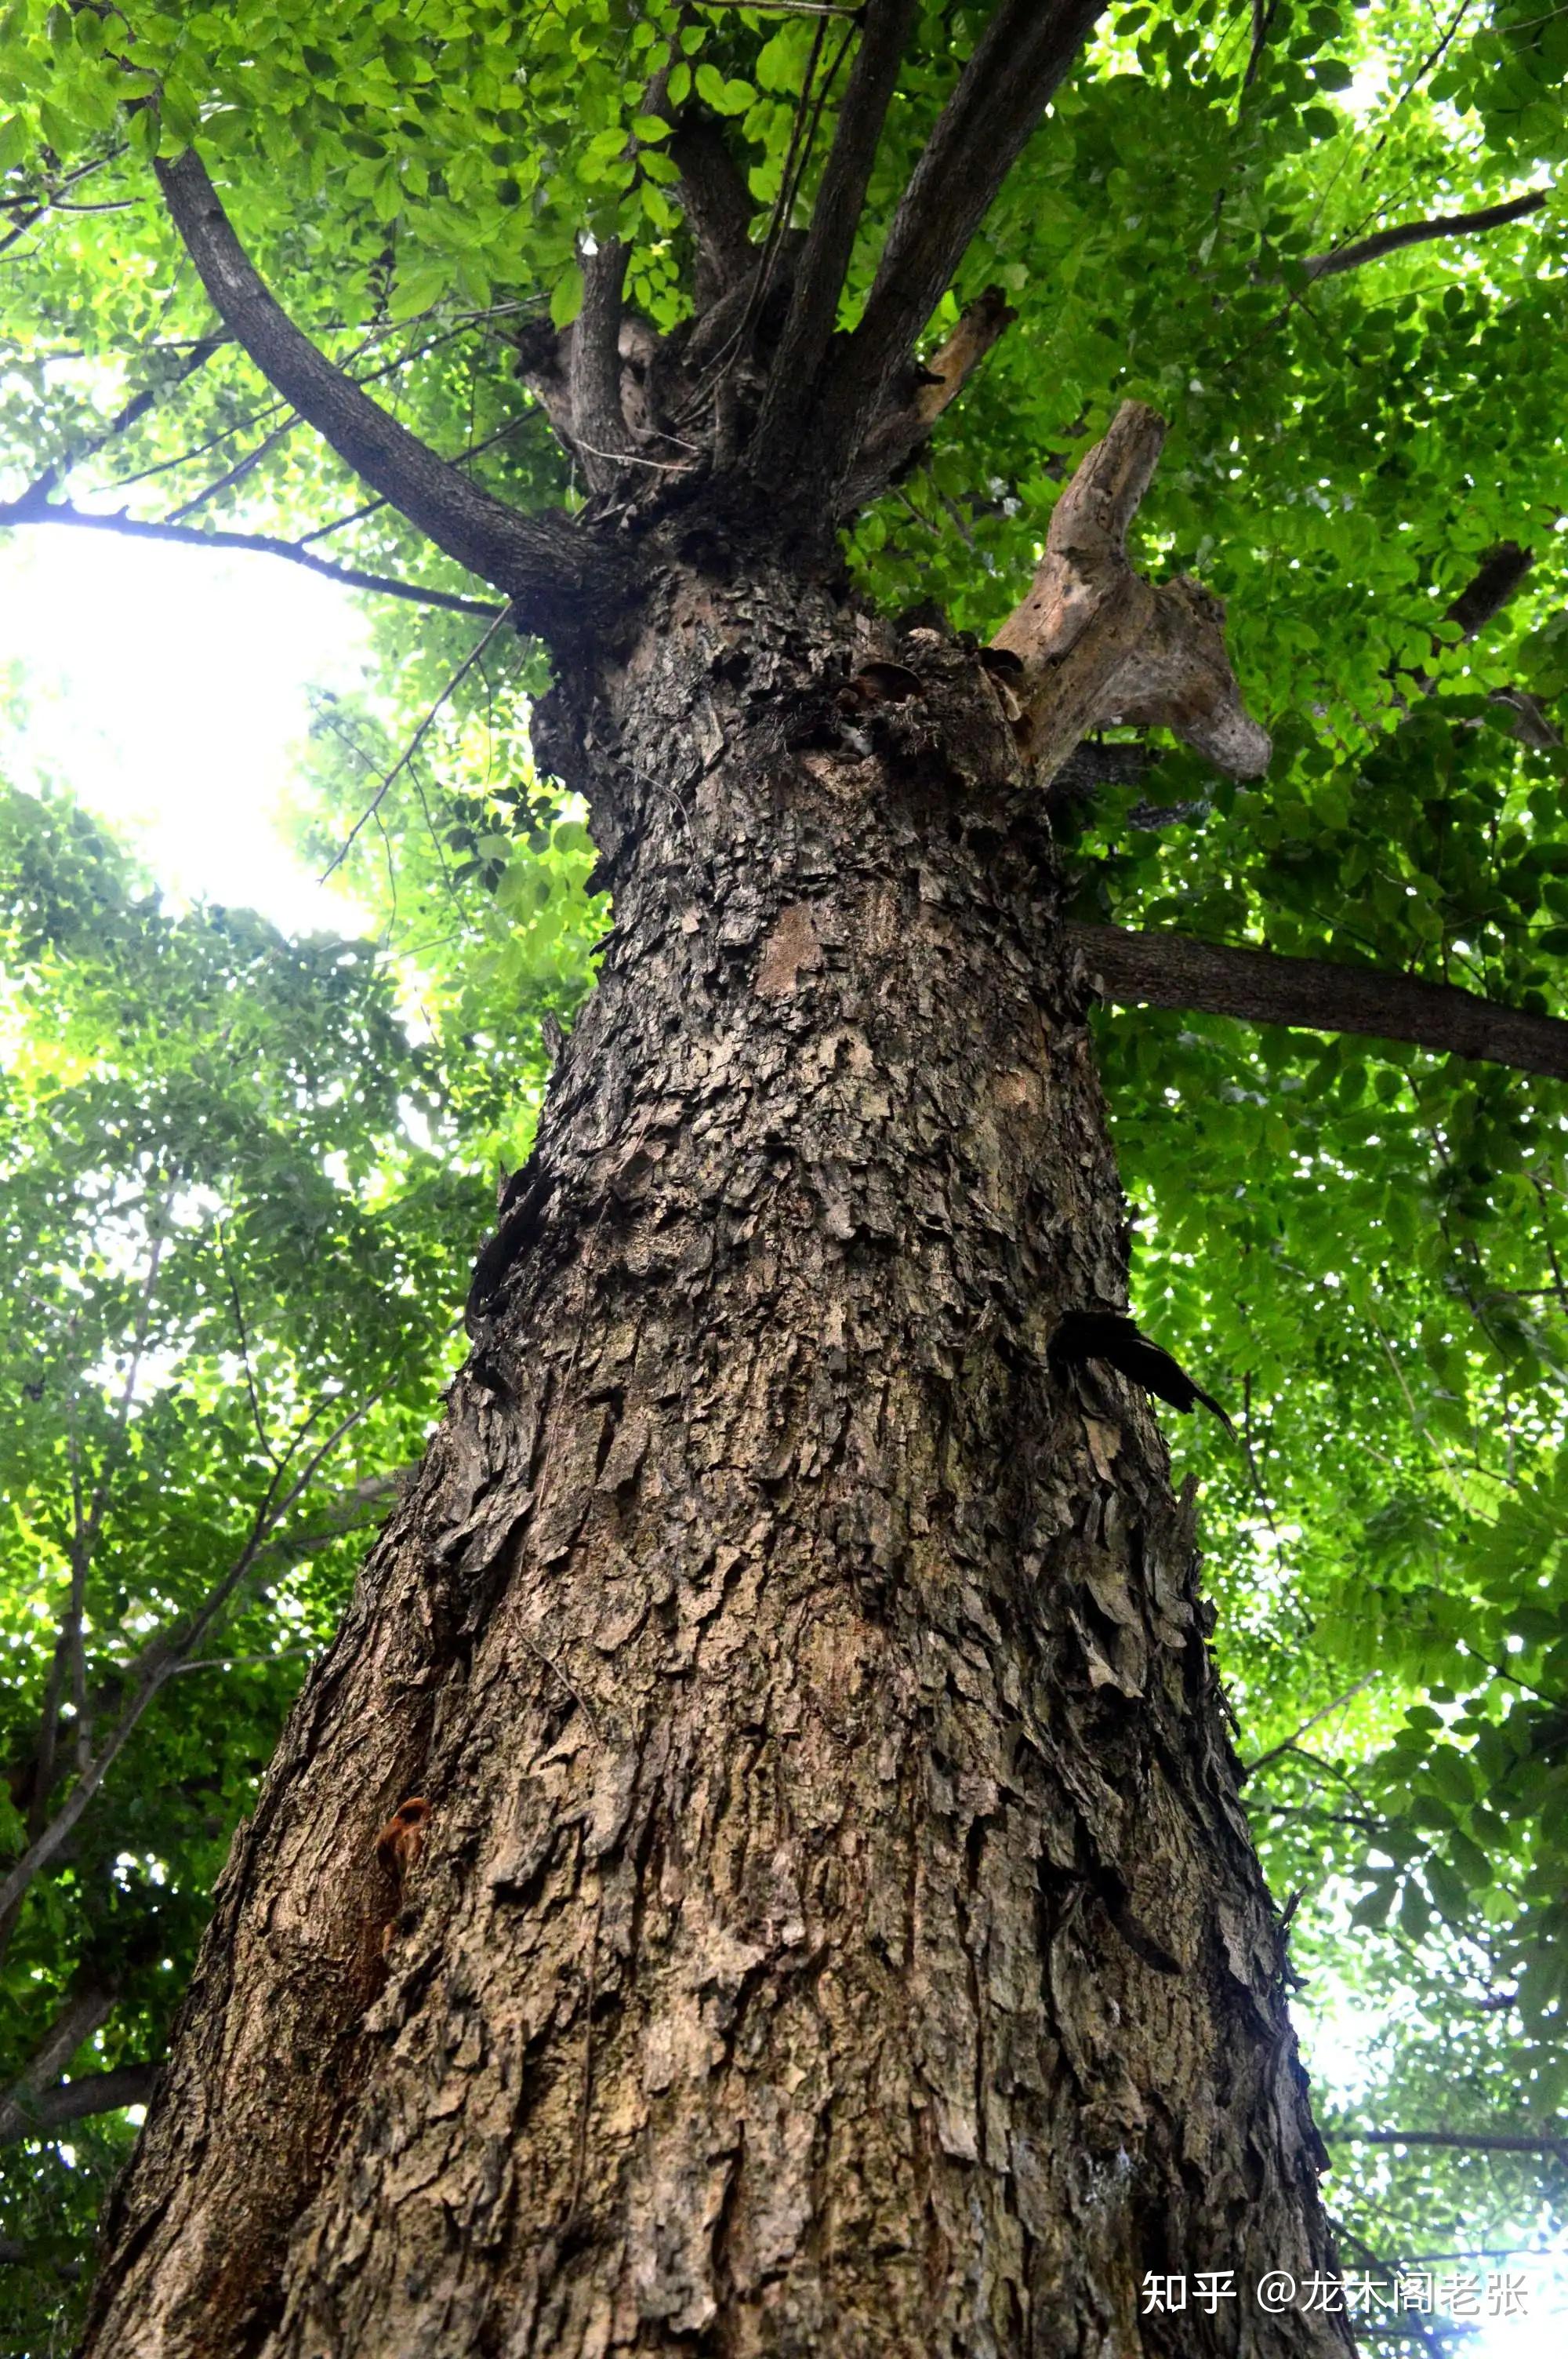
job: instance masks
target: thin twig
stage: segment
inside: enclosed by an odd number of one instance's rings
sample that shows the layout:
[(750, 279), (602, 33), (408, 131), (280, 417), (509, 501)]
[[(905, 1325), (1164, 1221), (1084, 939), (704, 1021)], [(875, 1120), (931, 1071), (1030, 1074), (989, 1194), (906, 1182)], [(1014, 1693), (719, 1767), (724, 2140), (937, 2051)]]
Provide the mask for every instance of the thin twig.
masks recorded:
[(241, 1358), (253, 1421), (263, 1453), (276, 1469), (279, 1462), (267, 1435), (257, 1392), (243, 1309), (237, 1280), (231, 1264), (225, 1234), (221, 1222), (216, 1229), (216, 1240), (221, 1262), (229, 1291), (239, 1340)]
[(296, 1484), (280, 1499), (275, 1478), (253, 1518), (252, 1529), (232, 1565), (202, 1603), (177, 1643), (161, 1638), (145, 1649), (132, 1671), (136, 1688), (111, 1734), (51, 1821), (31, 1843), (0, 1886), (0, 1924), (5, 1924), (38, 1873), (56, 1855), (73, 1831), (152, 1701), (170, 1678), (190, 1658), (262, 1555), (276, 1552), (264, 1545), (268, 1535), (306, 1492), (329, 1453), (380, 1401), (385, 1387), (379, 1387), (335, 1427), (307, 1462)]
[(183, 527), (134, 518), (120, 513), (105, 514), (84, 511), (64, 504), (49, 503), (34, 507), (16, 502), (0, 506), (0, 529), (31, 525), (64, 525), (111, 532), (124, 538), (167, 541), (179, 545), (267, 554), (284, 559), (340, 584), (438, 609), (500, 619), (508, 609), (460, 595), (383, 576), (313, 556), (300, 545), (273, 536)]
[(512, 610), (504, 606), (494, 615), (488, 628), (448, 681), (425, 716), (402, 756), (383, 778), (374, 796), (319, 880), (324, 883), (344, 861), (362, 831), (375, 813), (395, 780), (411, 763), (443, 707), (477, 663)]
[(1320, 1723), (1342, 1708), (1376, 1680), (1379, 1674), (1375, 1671), (1365, 1675), (1343, 1693), (1315, 1712), (1292, 1732), (1292, 1735), (1242, 1767), (1242, 1778), (1247, 1779), (1284, 1754), (1298, 1748), (1299, 1739)]

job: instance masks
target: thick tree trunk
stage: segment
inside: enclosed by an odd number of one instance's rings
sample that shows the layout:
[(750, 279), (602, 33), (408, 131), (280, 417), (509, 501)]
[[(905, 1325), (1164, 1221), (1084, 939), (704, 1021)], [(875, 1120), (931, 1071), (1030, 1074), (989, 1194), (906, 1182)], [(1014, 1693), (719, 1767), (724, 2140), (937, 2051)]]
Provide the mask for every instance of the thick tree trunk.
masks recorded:
[[(227, 1872), (162, 2095), (114, 2205), (88, 2351), (118, 2359), (429, 2359), (607, 2354), (1324, 2354), (1351, 2348), (1339, 2319), (1258, 2312), (1250, 2280), (1330, 2267), (1303, 2082), (1284, 2012), (1282, 1946), (1248, 1839), (1196, 1590), (1193, 1532), (1147, 1405), (1111, 1375), (1068, 1393), (1046, 1373), (1046, 1340), (1065, 1308), (1124, 1300), (1126, 1234), (1086, 1024), (1087, 987), (1056, 925), (1053, 863), (996, 689), (971, 652), (926, 632), (898, 638), (809, 582), (708, 577), (685, 566), (598, 677), (568, 679), (540, 719), (546, 759), (589, 791), (618, 920), (599, 985), (558, 1070), (538, 1145), (476, 1284), (476, 1345), (419, 1480), (375, 1549), (337, 1646), (310, 1682)], [(1141, 2315), (1144, 2272), (1235, 2271), (1217, 2314)], [(430, 1803), (423, 1846), (399, 1879), (376, 1834), (408, 1797)]]

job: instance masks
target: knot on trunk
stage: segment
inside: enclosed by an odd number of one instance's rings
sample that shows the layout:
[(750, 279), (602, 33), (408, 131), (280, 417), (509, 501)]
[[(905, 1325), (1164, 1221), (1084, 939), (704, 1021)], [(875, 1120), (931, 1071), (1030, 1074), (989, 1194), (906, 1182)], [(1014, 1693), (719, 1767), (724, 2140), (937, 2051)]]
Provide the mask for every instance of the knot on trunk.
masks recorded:
[(1045, 550), (1028, 594), (997, 636), (994, 647), (1016, 659), (1020, 742), (1042, 785), (1049, 782), (1084, 736), (1106, 723), (1166, 726), (1227, 774), (1243, 778), (1261, 776), (1271, 754), (1271, 739), (1245, 710), (1224, 644), (1224, 603), (1189, 576), (1154, 586), (1134, 571), (1125, 550), (1128, 528), (1153, 475), (1165, 433), (1164, 420), (1144, 404), (1124, 402), (1102, 440), (1087, 454), (1052, 514)]

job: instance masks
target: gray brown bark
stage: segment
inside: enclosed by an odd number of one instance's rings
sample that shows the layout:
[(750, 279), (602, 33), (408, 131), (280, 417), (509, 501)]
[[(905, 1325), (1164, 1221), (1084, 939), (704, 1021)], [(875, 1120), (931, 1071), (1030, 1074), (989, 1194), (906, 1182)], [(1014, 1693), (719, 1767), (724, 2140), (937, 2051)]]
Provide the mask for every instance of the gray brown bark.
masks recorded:
[[(617, 916), (600, 984), (558, 1067), (540, 1136), (474, 1291), (475, 1345), (422, 1472), (371, 1557), (339, 1641), (309, 1682), (229, 1866), (160, 2096), (114, 2207), (86, 2352), (123, 2359), (394, 2359), (673, 2354), (1309, 2355), (1348, 2352), (1343, 2320), (1254, 2309), (1142, 2316), (1143, 2273), (1329, 2267), (1304, 2088), (1284, 2009), (1284, 1948), (1249, 1840), (1205, 1632), (1190, 1506), (1173, 1501), (1155, 1420), (1118, 1377), (1057, 1386), (1044, 1347), (1065, 1309), (1125, 1301), (1126, 1233), (1086, 1023), (1090, 996), (1011, 727), (978, 658), (932, 632), (898, 636), (807, 581), (717, 582), (672, 566), (633, 636), (566, 680), (539, 717), (543, 756), (588, 791)], [(416, 1795), (431, 1805), (419, 1845), (377, 1847), (392, 1811)]]

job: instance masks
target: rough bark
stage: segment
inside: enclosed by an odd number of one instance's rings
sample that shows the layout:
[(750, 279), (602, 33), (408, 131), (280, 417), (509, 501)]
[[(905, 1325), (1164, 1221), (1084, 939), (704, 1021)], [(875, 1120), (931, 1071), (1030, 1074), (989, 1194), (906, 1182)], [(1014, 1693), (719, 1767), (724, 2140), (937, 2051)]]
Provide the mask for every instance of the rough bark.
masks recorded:
[[(1217, 2317), (1140, 2315), (1143, 2272), (1328, 2268), (1314, 2138), (1284, 2006), (1284, 1947), (1249, 1845), (1198, 1593), (1191, 1506), (1173, 1501), (1157, 1424), (1119, 1377), (1053, 1379), (1045, 1345), (1064, 1310), (1125, 1302), (1126, 1233), (1086, 1023), (1089, 996), (1014, 734), (975, 655), (929, 631), (896, 637), (809, 580), (706, 578), (672, 564), (634, 635), (566, 678), (539, 716), (543, 756), (588, 792), (617, 917), (599, 987), (558, 1066), (539, 1139), (474, 1288), (474, 1346), (422, 1472), (372, 1555), (339, 1641), (310, 1680), (229, 1866), (159, 2098), (114, 2206), (86, 2352), (123, 2359), (602, 2358), (603, 2354), (1286, 2355), (1348, 2352), (1343, 2320), (1222, 2304)], [(429, 1803), (416, 1848), (376, 1841), (411, 1797)]]

